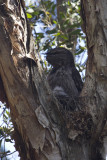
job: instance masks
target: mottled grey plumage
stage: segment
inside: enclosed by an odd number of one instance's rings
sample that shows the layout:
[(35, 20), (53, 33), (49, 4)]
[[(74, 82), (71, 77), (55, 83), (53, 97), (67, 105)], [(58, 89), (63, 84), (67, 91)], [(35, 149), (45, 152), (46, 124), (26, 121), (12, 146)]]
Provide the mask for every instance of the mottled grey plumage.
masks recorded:
[(68, 103), (75, 98), (78, 97), (82, 89), (83, 85), (83, 83), (81, 79), (80, 75), (78, 71), (75, 67), (74, 58), (71, 52), (68, 50), (64, 48), (54, 48), (56, 49), (52, 49), (46, 54), (46, 58), (47, 60), (53, 67), (48, 76), (48, 81), (51, 88), (54, 94), (59, 100), (62, 104), (63, 103), (66, 101), (66, 103)]

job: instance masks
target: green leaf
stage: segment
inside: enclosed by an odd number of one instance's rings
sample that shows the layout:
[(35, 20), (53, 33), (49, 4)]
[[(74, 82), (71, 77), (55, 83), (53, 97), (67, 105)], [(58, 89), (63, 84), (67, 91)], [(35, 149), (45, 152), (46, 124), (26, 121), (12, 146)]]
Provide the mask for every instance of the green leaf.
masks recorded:
[(62, 38), (66, 40), (68, 40), (68, 37), (64, 35), (60, 35), (61, 37)]
[(47, 65), (47, 61), (45, 59), (44, 64), (46, 67)]
[(10, 112), (7, 110), (6, 109), (6, 113), (9, 117), (10, 116)]
[(3, 114), (3, 118), (7, 120), (8, 118), (9, 117), (5, 114)]
[(76, 35), (80, 34), (81, 30), (79, 29), (76, 30), (71, 32), (72, 35)]
[(53, 4), (52, 9), (52, 14), (56, 15), (55, 14), (55, 12), (56, 4)]
[(57, 24), (57, 21), (53, 20), (53, 23), (56, 24)]
[(32, 18), (32, 15), (28, 13), (26, 13), (28, 19), (29, 17), (29, 19)]
[(80, 23), (76, 23), (69, 26), (72, 28), (79, 28), (80, 27)]
[(55, 34), (54, 35), (54, 36), (58, 36), (62, 33), (59, 32)]
[(1, 141), (0, 139), (0, 149), (1, 147), (2, 139)]
[(34, 11), (33, 14), (34, 15), (36, 16), (39, 15), (40, 12), (38, 11)]
[(3, 128), (1, 126), (0, 129), (0, 135), (4, 136)]
[(80, 46), (81, 51), (82, 50), (85, 50), (86, 48), (87, 47)]
[(50, 12), (46, 11), (45, 13), (48, 15), (50, 15)]
[(65, 16), (63, 12), (60, 12), (60, 16), (63, 20), (65, 17)]
[(53, 34), (57, 32), (57, 30), (55, 29), (51, 30), (46, 31), (47, 34)]
[(13, 141), (9, 138), (6, 138), (5, 141), (7, 142), (11, 142)]
[(75, 54), (76, 55), (78, 55), (82, 53), (83, 52), (85, 51), (82, 49), (78, 50)]
[(38, 39), (43, 38), (44, 38), (44, 33), (36, 33)]
[(68, 5), (71, 6), (70, 0), (69, 2), (68, 0)]

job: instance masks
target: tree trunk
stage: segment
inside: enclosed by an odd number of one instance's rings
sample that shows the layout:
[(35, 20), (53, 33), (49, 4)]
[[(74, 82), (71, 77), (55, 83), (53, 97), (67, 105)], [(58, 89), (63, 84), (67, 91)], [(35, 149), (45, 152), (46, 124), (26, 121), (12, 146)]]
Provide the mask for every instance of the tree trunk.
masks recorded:
[[(91, 114), (93, 118), (94, 125), (93, 127), (91, 143), (93, 143), (94, 148), (98, 149), (97, 148), (97, 146), (99, 141), (99, 139), (101, 144), (100, 148), (100, 152), (103, 154), (103, 158), (106, 159), (106, 157), (107, 153), (103, 153), (104, 148), (103, 144), (103, 142), (106, 147), (105, 142), (107, 134), (107, 125), (106, 121), (107, 115), (107, 26), (107, 20), (106, 22), (107, 16), (107, 12), (106, 7), (107, 9), (107, 4), (106, 0), (100, 1), (101, 0), (95, 1), (81, 0), (81, 6), (84, 29), (87, 38), (88, 58), (86, 73), (86, 78), (84, 87), (81, 95), (87, 97), (88, 97), (88, 99), (87, 103), (88, 109)], [(96, 157), (93, 159), (98, 159), (95, 155), (95, 150), (93, 150), (92, 153), (92, 157)]]
[(72, 160), (70, 159), (79, 160), (101, 160), (102, 156), (99, 152), (103, 153), (104, 159), (106, 159), (106, 153), (104, 153), (103, 140), (105, 146), (106, 134), (106, 117), (107, 95), (107, 47), (106, 43), (107, 37), (106, 20), (107, 16), (106, 11), (107, 5), (106, 0), (102, 1), (98, 0), (97, 2), (94, 1), (82, 0), (82, 12), (86, 35), (87, 36), (88, 56), (86, 79), (83, 90), (79, 99), (76, 103), (80, 110), (70, 113), (68, 118), (66, 114), (62, 115), (60, 111), (60, 106), (49, 88), (38, 58), (34, 50), (33, 40), (31, 36), (31, 32), (26, 17), (24, 9), (24, 1), (14, 0), (13, 1), (9, 0), (0, 0), (0, 74), (3, 84), (2, 88), (6, 95), (11, 112), (11, 115), (14, 127), (14, 133), (13, 137), (15, 140), (16, 148), (19, 152), (22, 160)]

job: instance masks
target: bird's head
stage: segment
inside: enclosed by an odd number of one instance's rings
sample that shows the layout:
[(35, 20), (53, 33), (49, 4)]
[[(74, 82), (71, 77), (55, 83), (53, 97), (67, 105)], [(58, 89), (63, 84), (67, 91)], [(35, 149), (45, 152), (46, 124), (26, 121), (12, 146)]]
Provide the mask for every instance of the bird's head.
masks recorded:
[(57, 47), (59, 48), (55, 48), (50, 50), (46, 53), (46, 60), (54, 67), (58, 67), (58, 68), (62, 66), (66, 66), (69, 65), (73, 67), (75, 66), (74, 62), (74, 58), (71, 52), (68, 50), (64, 48), (60, 47)]

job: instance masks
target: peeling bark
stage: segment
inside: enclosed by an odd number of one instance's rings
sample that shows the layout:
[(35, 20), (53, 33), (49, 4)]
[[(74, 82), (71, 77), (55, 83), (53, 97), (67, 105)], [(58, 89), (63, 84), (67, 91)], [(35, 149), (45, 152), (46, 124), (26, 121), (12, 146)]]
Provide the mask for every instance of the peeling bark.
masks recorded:
[[(107, 12), (106, 7), (107, 9), (107, 4), (106, 0), (102, 1), (98, 0), (99, 1), (91, 1), (81, 0), (82, 8), (82, 16), (84, 24), (85, 31), (87, 39), (88, 55), (87, 69), (85, 85), (83, 90), (82, 92), (82, 96), (87, 96), (88, 98), (87, 106), (93, 118), (94, 124), (93, 128), (92, 141), (91, 143), (96, 144), (103, 134), (103, 132), (106, 137), (107, 133), (106, 119), (107, 117), (107, 35), (106, 37), (107, 31), (107, 21), (106, 23), (107, 16)], [(93, 158), (95, 154), (96, 153), (93, 153)], [(106, 156), (102, 158), (106, 159)]]
[(62, 114), (60, 110), (60, 105), (52, 94), (50, 89), (46, 81), (46, 79), (41, 67), (38, 57), (34, 50), (33, 40), (30, 34), (31, 34), (30, 28), (27, 21), (23, 5), (23, 0), (20, 1), (16, 0), (10, 1), (12, 0), (0, 0), (0, 76), (2, 80), (6, 96), (7, 96), (11, 112), (11, 115), (15, 131), (13, 137), (16, 143), (16, 148), (19, 152), (22, 160), (68, 160), (74, 159), (75, 160), (100, 160), (102, 159), (100, 151), (103, 155), (104, 160), (106, 156), (105, 148), (106, 144), (106, 133), (107, 135), (106, 123), (107, 90), (107, 47), (106, 40), (107, 36), (106, 25), (106, 11), (107, 5), (106, 1), (90, 1), (82, 0), (82, 7), (83, 17), (87, 39), (88, 52), (88, 56), (86, 80), (81, 96), (77, 102), (77, 104), (81, 110), (69, 113), (69, 116)]

